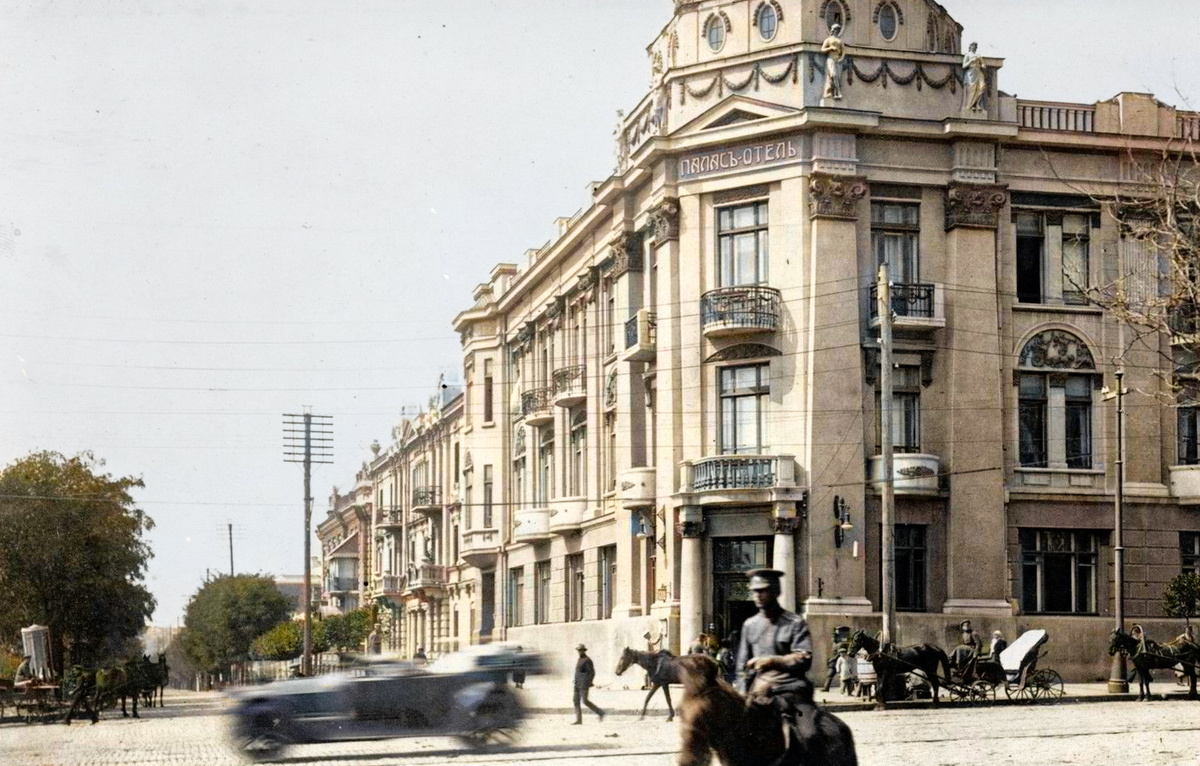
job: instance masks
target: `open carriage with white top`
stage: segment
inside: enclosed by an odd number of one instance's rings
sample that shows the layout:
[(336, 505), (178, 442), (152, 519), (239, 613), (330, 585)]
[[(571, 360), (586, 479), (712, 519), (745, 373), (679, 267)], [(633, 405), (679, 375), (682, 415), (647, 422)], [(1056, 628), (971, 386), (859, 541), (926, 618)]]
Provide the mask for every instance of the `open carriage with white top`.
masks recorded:
[(1025, 632), (1002, 652), (998, 661), (975, 657), (958, 672), (949, 687), (952, 695), (958, 699), (994, 698), (998, 688), (1003, 688), (1008, 698), (1035, 701), (1062, 699), (1064, 693), (1063, 679), (1057, 671), (1047, 668), (1038, 668), (1038, 661), (1046, 654), (1041, 648), (1050, 640), (1047, 631), (1038, 629)]

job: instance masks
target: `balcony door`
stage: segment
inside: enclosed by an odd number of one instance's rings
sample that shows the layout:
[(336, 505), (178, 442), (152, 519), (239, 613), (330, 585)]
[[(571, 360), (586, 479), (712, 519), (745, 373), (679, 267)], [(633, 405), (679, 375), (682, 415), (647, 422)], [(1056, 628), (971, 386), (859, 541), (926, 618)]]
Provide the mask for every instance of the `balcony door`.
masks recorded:
[(896, 285), (917, 285), (920, 280), (918, 245), (920, 204), (875, 201), (872, 206), (872, 237), (877, 266), (887, 263), (890, 281)]

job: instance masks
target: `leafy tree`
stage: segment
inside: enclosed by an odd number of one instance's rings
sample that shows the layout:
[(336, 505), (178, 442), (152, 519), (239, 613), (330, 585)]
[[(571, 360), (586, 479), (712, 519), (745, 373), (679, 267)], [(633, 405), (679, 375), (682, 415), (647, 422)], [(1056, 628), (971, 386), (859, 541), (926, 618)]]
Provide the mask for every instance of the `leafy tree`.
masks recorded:
[(1190, 617), (1200, 617), (1200, 574), (1192, 573), (1182, 573), (1174, 578), (1167, 586), (1163, 598), (1164, 609), (1168, 616), (1179, 618), (1184, 618), (1186, 623), (1190, 625)]
[(205, 584), (190, 600), (185, 615), (186, 630), (181, 634), (182, 648), (194, 666), (202, 670), (215, 671), (249, 659), (251, 645), (254, 639), (290, 618), (293, 607), (293, 601), (278, 591), (272, 577), (259, 575), (221, 576)]
[[(289, 620), (262, 634), (251, 643), (251, 654), (253, 658), (263, 660), (291, 660), (301, 656), (303, 649), (303, 621)], [(322, 627), (326, 621), (314, 621), (312, 633), (314, 652), (326, 652), (329, 647)]]
[(326, 644), (332, 649), (339, 651), (349, 651), (359, 649), (363, 644), (370, 632), (373, 621), (367, 609), (357, 609), (342, 615), (332, 615), (322, 619), (320, 631)]
[(0, 470), (0, 635), (16, 635), (20, 627), (36, 623), (49, 626), (52, 664), (59, 674), (67, 663), (93, 665), (122, 652), (143, 629), (156, 603), (143, 583), (147, 564), (153, 553), (144, 537), (154, 522), (137, 507), (130, 490), (145, 487), (141, 479), (130, 477), (115, 478), (101, 470), (104, 464), (88, 451), (72, 457), (49, 451), (33, 453)]

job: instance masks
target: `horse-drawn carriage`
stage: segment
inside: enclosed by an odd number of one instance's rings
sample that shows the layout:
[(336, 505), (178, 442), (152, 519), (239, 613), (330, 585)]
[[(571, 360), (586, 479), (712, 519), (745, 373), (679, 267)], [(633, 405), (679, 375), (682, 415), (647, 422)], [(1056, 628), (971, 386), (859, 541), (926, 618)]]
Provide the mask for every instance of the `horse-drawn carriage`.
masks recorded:
[(954, 700), (978, 700), (995, 698), (997, 688), (1003, 688), (1007, 697), (1011, 699), (1034, 700), (1056, 700), (1062, 698), (1064, 691), (1061, 675), (1056, 670), (1036, 666), (1045, 653), (1040, 650), (1050, 638), (1045, 630), (1031, 630), (1024, 633), (1002, 652), (998, 661), (974, 656), (961, 666), (952, 669), (950, 678), (945, 684)]

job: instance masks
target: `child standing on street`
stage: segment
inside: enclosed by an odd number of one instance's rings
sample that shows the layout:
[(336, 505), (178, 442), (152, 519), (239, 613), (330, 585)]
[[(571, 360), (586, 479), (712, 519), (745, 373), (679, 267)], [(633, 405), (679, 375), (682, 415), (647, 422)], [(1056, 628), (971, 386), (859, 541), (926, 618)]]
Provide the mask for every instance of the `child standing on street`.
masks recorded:
[(844, 695), (852, 695), (857, 679), (857, 663), (856, 658), (848, 656), (846, 649), (840, 649), (837, 663), (837, 670), (841, 685), (841, 690)]

